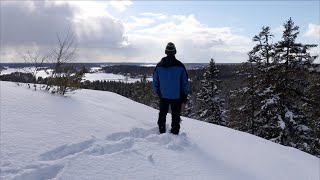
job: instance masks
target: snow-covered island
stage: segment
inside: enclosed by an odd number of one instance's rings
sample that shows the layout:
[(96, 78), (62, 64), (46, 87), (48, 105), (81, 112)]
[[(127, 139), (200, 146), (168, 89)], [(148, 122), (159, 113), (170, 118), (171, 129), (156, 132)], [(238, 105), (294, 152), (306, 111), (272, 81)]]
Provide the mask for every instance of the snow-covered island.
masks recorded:
[[(1, 81), (0, 88), (1, 124), (0, 179), (31, 180), (54, 179), (160, 179), (176, 179), (257, 180), (319, 180), (320, 159), (296, 149), (280, 145), (264, 139), (242, 132), (188, 118), (182, 117), (181, 134), (177, 136), (167, 133), (159, 135), (156, 122), (159, 111), (113, 93), (104, 91), (78, 90), (66, 97), (39, 91), (35, 91), (24, 86), (18, 86), (14, 83)], [(168, 114), (168, 124), (171, 118)]]

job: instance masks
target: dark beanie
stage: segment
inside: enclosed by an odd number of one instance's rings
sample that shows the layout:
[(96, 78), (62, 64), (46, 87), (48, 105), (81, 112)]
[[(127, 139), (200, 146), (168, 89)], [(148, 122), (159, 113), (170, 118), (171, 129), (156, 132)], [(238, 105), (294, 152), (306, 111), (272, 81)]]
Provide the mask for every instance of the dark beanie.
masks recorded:
[(169, 55), (170, 54), (175, 55), (176, 54), (176, 50), (175, 45), (171, 42), (170, 41), (167, 45), (165, 50), (165, 54)]

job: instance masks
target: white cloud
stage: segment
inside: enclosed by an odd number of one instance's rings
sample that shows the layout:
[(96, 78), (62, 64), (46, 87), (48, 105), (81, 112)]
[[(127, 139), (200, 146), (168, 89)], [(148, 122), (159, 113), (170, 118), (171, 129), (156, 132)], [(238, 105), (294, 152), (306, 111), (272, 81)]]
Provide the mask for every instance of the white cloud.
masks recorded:
[(128, 7), (132, 5), (133, 3), (131, 1), (125, 0), (113, 0), (115, 1), (110, 1), (110, 5), (114, 7), (119, 11), (122, 12), (126, 10), (127, 8)]
[(190, 62), (205, 62), (209, 61), (211, 57), (216, 58), (217, 62), (225, 62), (246, 61), (246, 54), (251, 46), (251, 39), (244, 36), (233, 34), (233, 28), (229, 27), (213, 28), (201, 23), (192, 15), (185, 16), (179, 15), (171, 15), (173, 16), (168, 16), (165, 22), (156, 21), (153, 26), (142, 29), (140, 28), (132, 29), (127, 33), (128, 39), (129, 47), (134, 48), (137, 56), (141, 56), (141, 58), (156, 61), (160, 59), (164, 54), (164, 49), (167, 43), (171, 41), (175, 43), (178, 51), (177, 56), (183, 59), (183, 61)]
[[(8, 61), (12, 58), (19, 59), (18, 52), (24, 52), (30, 48), (31, 50), (35, 43), (41, 51), (47, 48), (51, 48), (56, 45), (56, 35), (59, 34), (63, 36), (68, 29), (71, 29), (75, 34), (79, 43), (77, 47), (81, 48), (88, 47), (93, 48), (100, 47), (105, 47), (117, 49), (122, 47), (126, 42), (126, 38), (124, 35), (124, 27), (122, 22), (113, 17), (107, 12), (108, 2), (100, 1), (96, 2), (82, 1), (28, 1), (24, 2), (11, 2), (1, 3), (1, 22), (1, 50), (0, 57), (3, 62)], [(24, 51), (20, 50), (25, 49)]]
[[(20, 54), (36, 46), (42, 51), (49, 49), (56, 45), (56, 33), (63, 34), (70, 27), (75, 33), (79, 43), (79, 54), (76, 61), (133, 61), (156, 62), (165, 55), (164, 51), (166, 44), (170, 41), (175, 43), (178, 51), (177, 57), (184, 62), (208, 62), (211, 58), (215, 58), (217, 62), (238, 62), (247, 60), (246, 54), (251, 46), (251, 38), (246, 37), (235, 33), (240, 31), (232, 27), (210, 27), (202, 23), (193, 15), (169, 15), (158, 13), (143, 13), (132, 16), (124, 20), (117, 19), (107, 11), (110, 6), (114, 7), (111, 2), (107, 1), (90, 2), (86, 1), (30, 1), (26, 2), (6, 2), (1, 4), (2, 21), (1, 32), (2, 30), (0, 59), (4, 62), (14, 58), (19, 60)], [(133, 3), (123, 3), (125, 8)]]
[(315, 42), (313, 43), (318, 45), (318, 46), (314, 48), (313, 47), (310, 51), (311, 55), (318, 55), (318, 57), (315, 61), (315, 63), (319, 63), (320, 65), (320, 57), (319, 59), (320, 51), (320, 25), (315, 24), (311, 23), (309, 23), (307, 31), (304, 34), (304, 36), (311, 38)]
[(154, 23), (155, 21), (155, 19), (148, 17), (142, 17), (130, 16), (130, 20), (132, 21), (125, 23), (124, 22), (125, 31), (128, 32), (133, 30), (134, 29), (141, 27), (145, 27), (150, 25)]
[(159, 20), (163, 20), (168, 18), (168, 16), (164, 14), (158, 13), (140, 13), (141, 16), (145, 16), (154, 18)]
[(308, 28), (304, 35), (310, 37), (320, 38), (320, 25), (315, 24), (311, 23), (309, 23)]

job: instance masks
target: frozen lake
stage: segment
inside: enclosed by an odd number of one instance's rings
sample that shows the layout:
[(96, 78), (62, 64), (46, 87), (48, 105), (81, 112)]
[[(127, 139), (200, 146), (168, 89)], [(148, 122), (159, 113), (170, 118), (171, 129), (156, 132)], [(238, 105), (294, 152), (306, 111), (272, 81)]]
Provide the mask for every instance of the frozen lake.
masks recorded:
[[(105, 73), (101, 71), (101, 67), (94, 67), (90, 68), (90, 73), (86, 73), (83, 78), (83, 81), (89, 80), (90, 81), (94, 81), (98, 80), (102, 81), (106, 80), (107, 81), (116, 81), (129, 83), (133, 83), (141, 80), (139, 79), (141, 78), (130, 78), (130, 77), (119, 74), (107, 73)], [(15, 72), (19, 72), (26, 73), (34, 70), (35, 68), (36, 67), (17, 68), (12, 68), (4, 67), (7, 69), (3, 70), (2, 69), (1, 75), (6, 74), (10, 74)], [(49, 76), (49, 75), (47, 72), (53, 71), (50, 69), (46, 69), (48, 70), (41, 70), (37, 73), (36, 78), (41, 77), (45, 78)], [(150, 77), (146, 79), (152, 82), (152, 78)]]

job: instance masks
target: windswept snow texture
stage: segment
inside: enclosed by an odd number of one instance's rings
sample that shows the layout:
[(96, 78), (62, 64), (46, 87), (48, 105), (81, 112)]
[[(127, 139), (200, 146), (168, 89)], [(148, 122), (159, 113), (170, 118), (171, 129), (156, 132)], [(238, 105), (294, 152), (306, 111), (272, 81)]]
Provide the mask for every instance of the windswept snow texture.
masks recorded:
[[(84, 179), (138, 179), (159, 179), (163, 180), (180, 179), (237, 180), (319, 180), (319, 159), (313, 156), (292, 148), (282, 146), (249, 134), (183, 117), (181, 134), (177, 136), (167, 133), (159, 135), (156, 122), (159, 111), (109, 92), (86, 90), (80, 90), (66, 97), (55, 95), (45, 92), (33, 90), (7, 82), (1, 82), (1, 165), (1, 179), (28, 180), (57, 179), (75, 180)], [(168, 114), (168, 124), (171, 122)]]

